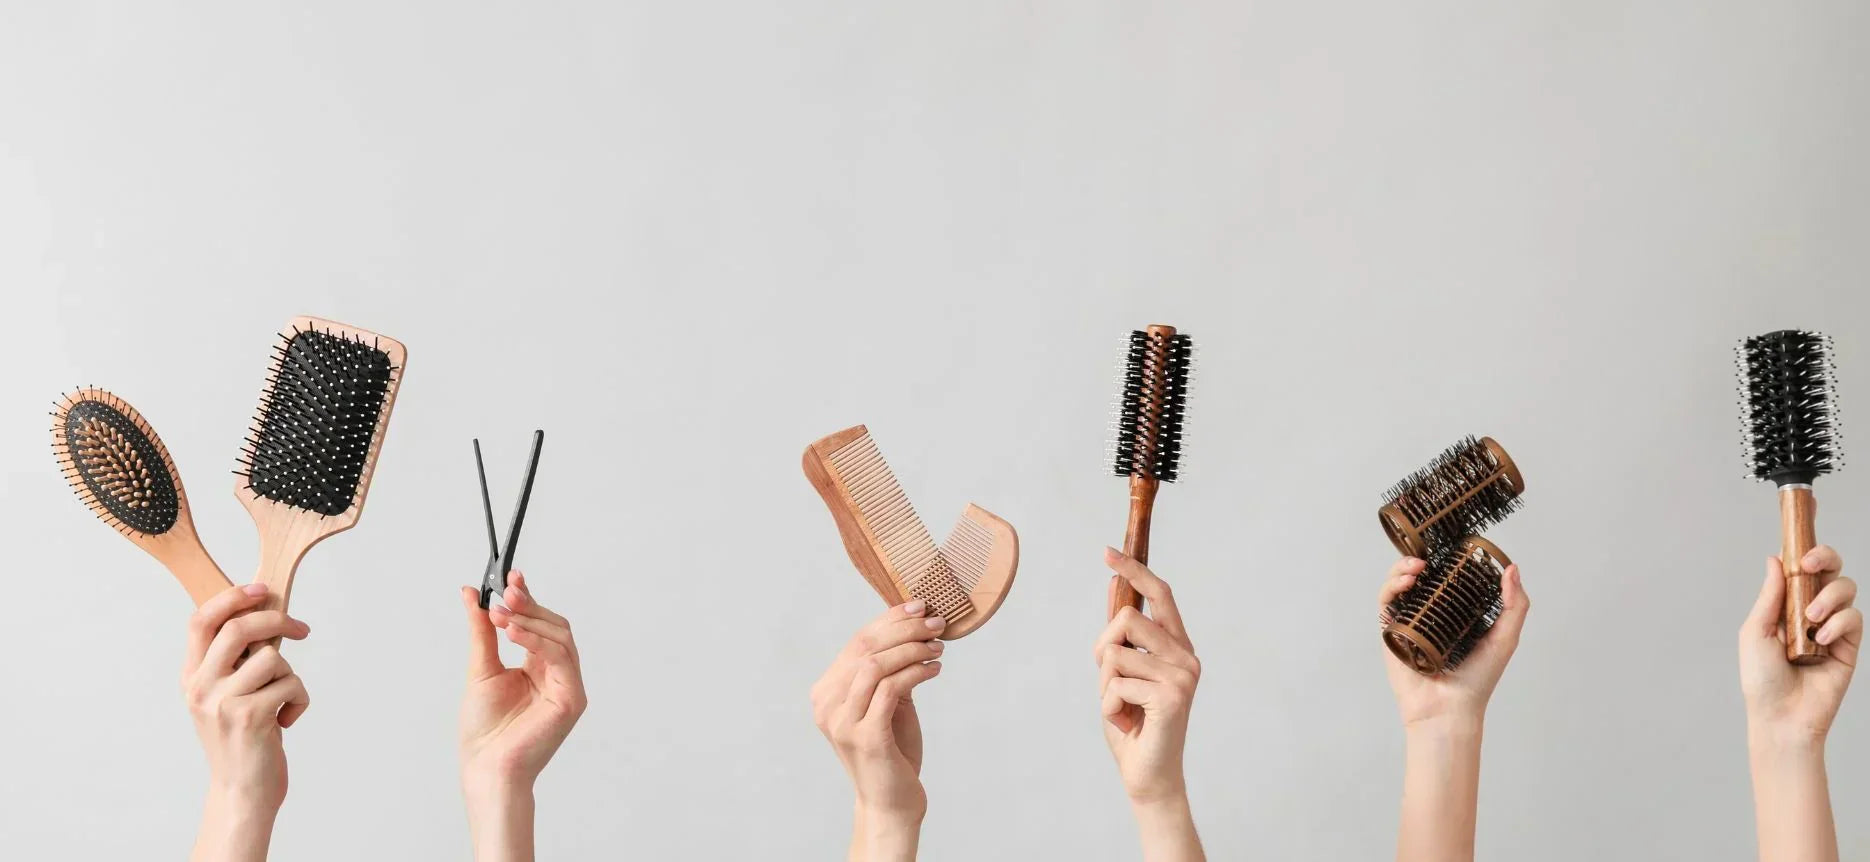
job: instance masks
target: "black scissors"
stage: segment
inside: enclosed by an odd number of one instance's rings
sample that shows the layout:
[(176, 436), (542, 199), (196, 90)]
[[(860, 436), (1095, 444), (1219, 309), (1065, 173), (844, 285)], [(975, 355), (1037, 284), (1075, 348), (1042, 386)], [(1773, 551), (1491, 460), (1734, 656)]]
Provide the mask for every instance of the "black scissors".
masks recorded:
[(484, 609), (489, 607), (491, 596), (504, 593), (507, 583), (507, 577), (512, 568), (542, 448), (543, 430), (536, 430), (519, 500), (513, 515), (507, 538), (507, 543), (503, 552), (496, 533), (479, 441), (473, 441), (490, 549), (490, 553), (480, 589), (479, 606)]

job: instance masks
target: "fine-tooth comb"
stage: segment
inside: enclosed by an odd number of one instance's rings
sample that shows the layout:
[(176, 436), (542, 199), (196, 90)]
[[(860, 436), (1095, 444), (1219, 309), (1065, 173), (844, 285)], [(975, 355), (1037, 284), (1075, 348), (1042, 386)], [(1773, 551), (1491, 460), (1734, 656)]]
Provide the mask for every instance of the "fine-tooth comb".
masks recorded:
[[(1130, 333), (1121, 388), (1114, 424), (1113, 475), (1129, 478), (1130, 505), (1124, 548), (1125, 554), (1147, 566), (1153, 505), (1161, 482), (1173, 482), (1179, 477), (1184, 419), (1193, 348), (1190, 337), (1167, 325), (1153, 325)], [(1112, 577), (1108, 613), (1113, 619), (1124, 606), (1140, 608), (1143, 600), (1126, 579)]]
[(360, 516), (401, 379), (407, 351), (399, 341), (367, 331), (318, 318), (298, 317), (281, 334), (251, 431), (240, 456), (234, 493), (251, 514), (260, 536), (260, 561), (255, 580), (270, 587), (263, 609), (286, 610), (296, 569), (308, 549), (326, 537), (353, 527)]
[(202, 545), (195, 530), (181, 477), (165, 445), (139, 412), (124, 400), (102, 389), (86, 387), (64, 397), (52, 412), (52, 449), (73, 491), (96, 515), (164, 565), (183, 586), (197, 606), (232, 586)]
[(802, 460), (805, 473), (830, 510), (851, 561), (890, 607), (918, 597), (928, 603), (927, 615), (948, 621), (940, 638), (953, 641), (977, 629), (993, 616), (1010, 590), (1018, 564), (1018, 538), (1010, 523), (970, 503), (943, 544), (938, 549), (865, 427), (860, 425), (826, 436), (807, 447)]
[(1496, 441), (1489, 437), (1468, 437), (1445, 450), (1425, 467), (1408, 476), (1385, 493), (1379, 516), (1383, 529), (1400, 553), (1425, 560), (1436, 549), (1454, 547), (1464, 538), (1498, 522), (1521, 507), (1524, 482), (1519, 468)]
[(1816, 629), (1805, 617), (1806, 609), (1823, 586), (1819, 574), (1803, 571), (1802, 559), (1815, 545), (1815, 499), (1812, 486), (1815, 479), (1843, 465), (1836, 413), (1836, 379), (1830, 338), (1813, 332), (1783, 330), (1745, 339), (1736, 350), (1740, 374), (1742, 423), (1749, 471), (1754, 478), (1778, 485), (1782, 518), (1782, 566), (1786, 579), (1784, 626), (1787, 660), (1801, 665), (1823, 661), (1829, 650), (1815, 641)]
[(1496, 546), (1479, 536), (1468, 536), (1453, 550), (1436, 553), (1414, 585), (1391, 602), (1381, 614), (1384, 643), (1398, 659), (1421, 675), (1433, 676), (1458, 667), (1496, 622), (1503, 611), (1500, 579), (1512, 561)]

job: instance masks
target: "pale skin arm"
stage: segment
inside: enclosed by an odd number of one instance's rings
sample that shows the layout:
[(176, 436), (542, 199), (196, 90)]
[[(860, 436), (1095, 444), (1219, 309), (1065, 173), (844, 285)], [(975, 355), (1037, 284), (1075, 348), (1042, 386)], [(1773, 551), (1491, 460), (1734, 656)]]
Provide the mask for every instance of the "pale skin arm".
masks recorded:
[(855, 795), (851, 844), (847, 858), (856, 862), (904, 862), (915, 859), (928, 800), (918, 777), (922, 758), (922, 735), (911, 694), (915, 687), (939, 674), (944, 643), (937, 639), (947, 622), (927, 615), (926, 603), (915, 600), (890, 609), (858, 631), (810, 690), (815, 723), (827, 738), (852, 781)]
[(305, 687), (275, 647), (262, 644), (274, 637), (303, 639), (310, 628), (278, 611), (264, 611), (234, 616), (259, 605), (268, 591), (263, 583), (229, 589), (206, 601), (190, 619), (187, 651), (182, 672), (182, 689), (210, 768), (210, 784), (191, 860), (195, 862), (263, 862), (267, 857), (275, 818), (287, 792), (287, 775), (281, 732), (295, 723), (310, 704)]
[[(1501, 579), (1503, 613), (1459, 668), (1434, 677), (1421, 676), (1384, 649), (1384, 657), (1406, 734), (1406, 767), (1397, 854), (1398, 862), (1472, 862), (1474, 854), (1484, 716), (1490, 697), (1518, 645), (1530, 603), (1523, 589), (1517, 566), (1508, 567)], [(1382, 607), (1412, 587), (1426, 566), (1421, 559), (1406, 558), (1395, 564), (1378, 597)]]
[(1149, 614), (1125, 606), (1100, 635), (1093, 651), (1100, 672), (1100, 690), (1105, 737), (1115, 758), (1138, 825), (1145, 862), (1203, 862), (1205, 858), (1189, 805), (1182, 762), (1190, 710), (1200, 675), (1200, 665), (1168, 584), (1140, 563), (1114, 549), (1105, 548), (1105, 562), (1118, 577), (1128, 582), (1146, 600)]
[(1748, 714), (1750, 764), (1755, 795), (1759, 856), (1762, 862), (1838, 862), (1839, 852), (1825, 766), (1825, 742), (1854, 673), (1863, 639), (1863, 612), (1855, 607), (1856, 584), (1842, 574), (1842, 561), (1832, 548), (1820, 545), (1802, 559), (1803, 569), (1821, 573), (1827, 581), (1804, 615), (1819, 628), (1816, 640), (1827, 647), (1831, 656), (1814, 665), (1793, 665), (1785, 659), (1782, 625), (1785, 583), (1780, 560), (1769, 559), (1762, 589), (1739, 634), (1740, 672)]

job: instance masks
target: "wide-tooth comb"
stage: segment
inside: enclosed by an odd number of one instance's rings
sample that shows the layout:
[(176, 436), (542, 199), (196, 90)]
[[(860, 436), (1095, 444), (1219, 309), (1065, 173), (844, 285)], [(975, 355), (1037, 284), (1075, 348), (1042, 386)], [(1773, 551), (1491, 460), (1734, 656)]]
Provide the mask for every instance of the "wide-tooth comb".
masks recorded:
[[(1120, 393), (1113, 422), (1112, 468), (1114, 475), (1130, 478), (1130, 504), (1124, 549), (1127, 555), (1147, 565), (1153, 504), (1161, 482), (1172, 482), (1179, 478), (1187, 395), (1194, 349), (1190, 337), (1167, 325), (1151, 325), (1144, 330), (1131, 331), (1127, 345)], [(1112, 578), (1108, 611), (1113, 619), (1124, 606), (1141, 608), (1142, 597), (1122, 578)]]
[(202, 546), (195, 529), (181, 478), (165, 445), (140, 413), (122, 399), (103, 389), (86, 387), (63, 397), (52, 413), (52, 449), (73, 491), (97, 516), (162, 563), (183, 586), (197, 606), (232, 585)]
[(1384, 643), (1397, 658), (1420, 674), (1432, 676), (1457, 667), (1497, 621), (1503, 609), (1500, 580), (1511, 561), (1497, 546), (1479, 536), (1468, 536), (1456, 548), (1435, 553), (1414, 585), (1388, 605), (1381, 616)]
[(1836, 377), (1830, 338), (1814, 332), (1783, 330), (1745, 339), (1736, 350), (1740, 376), (1742, 425), (1749, 472), (1758, 480), (1774, 482), (1779, 487), (1782, 519), (1782, 568), (1787, 579), (1783, 621), (1788, 661), (1801, 664), (1818, 663), (1828, 655), (1828, 649), (1815, 641), (1816, 628), (1805, 616), (1805, 610), (1823, 587), (1820, 574), (1803, 571), (1802, 558), (1816, 545), (1814, 480), (1843, 465), (1836, 405)]
[(260, 536), (260, 561), (255, 580), (270, 587), (263, 609), (287, 609), (295, 571), (305, 552), (322, 539), (351, 528), (359, 519), (402, 377), (407, 352), (401, 342), (375, 333), (318, 318), (298, 317), (280, 335), (256, 417), (239, 460), (234, 493), (253, 517)]
[(1468, 437), (1445, 450), (1426, 466), (1402, 480), (1385, 493), (1379, 516), (1382, 526), (1399, 553), (1423, 559), (1438, 548), (1452, 548), (1464, 538), (1498, 522), (1522, 506), (1523, 476), (1506, 451), (1490, 437)]
[(936, 546), (865, 427), (860, 425), (830, 435), (807, 446), (802, 461), (805, 473), (830, 510), (851, 561), (890, 607), (918, 597), (928, 603), (927, 615), (948, 621), (940, 638), (953, 641), (979, 628), (996, 612), (1010, 590), (1018, 564), (1018, 538), (1010, 523), (970, 503), (941, 547)]

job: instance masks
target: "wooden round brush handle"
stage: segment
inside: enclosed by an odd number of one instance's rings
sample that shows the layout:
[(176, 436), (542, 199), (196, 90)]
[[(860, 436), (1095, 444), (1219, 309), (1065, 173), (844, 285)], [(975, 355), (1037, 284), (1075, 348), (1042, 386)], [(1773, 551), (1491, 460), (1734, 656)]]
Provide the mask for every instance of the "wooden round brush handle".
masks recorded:
[[(1130, 481), (1130, 509), (1123, 552), (1145, 566), (1148, 561), (1150, 526), (1154, 502), (1159, 486), (1159, 480), (1133, 476)], [(1113, 576), (1110, 594), (1108, 618), (1114, 618), (1125, 605), (1140, 609), (1143, 603), (1141, 595), (1122, 576)]]
[(1816, 627), (1806, 618), (1805, 611), (1823, 586), (1819, 574), (1802, 570), (1802, 559), (1815, 545), (1815, 499), (1810, 485), (1787, 485), (1780, 490), (1782, 521), (1782, 566), (1786, 581), (1783, 624), (1785, 635), (1787, 661), (1797, 664), (1812, 664), (1823, 660), (1828, 654), (1827, 648), (1815, 641)]

